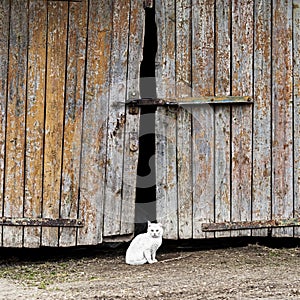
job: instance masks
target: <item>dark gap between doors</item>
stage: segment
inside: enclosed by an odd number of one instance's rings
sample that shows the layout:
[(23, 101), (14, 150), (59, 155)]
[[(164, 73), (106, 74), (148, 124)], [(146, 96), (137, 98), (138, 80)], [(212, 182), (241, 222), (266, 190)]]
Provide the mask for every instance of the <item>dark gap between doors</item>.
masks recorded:
[[(156, 182), (155, 159), (155, 115), (156, 107), (146, 106), (148, 107), (141, 107), (140, 129), (139, 142), (139, 154), (137, 175), (136, 198), (135, 221), (135, 233), (145, 232), (147, 225), (147, 221), (156, 221)], [(143, 59), (140, 68), (140, 88), (141, 98), (156, 98), (155, 65), (155, 60), (157, 48), (157, 29), (155, 19), (155, 5), (151, 8), (145, 8), (145, 29), (143, 55)]]

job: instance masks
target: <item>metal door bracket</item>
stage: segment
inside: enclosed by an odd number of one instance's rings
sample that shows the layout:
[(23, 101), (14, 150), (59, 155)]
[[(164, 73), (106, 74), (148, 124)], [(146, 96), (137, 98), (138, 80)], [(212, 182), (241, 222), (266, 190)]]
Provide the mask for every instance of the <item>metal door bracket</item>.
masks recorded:
[(208, 104), (212, 105), (239, 104), (253, 104), (253, 98), (246, 96), (218, 96), (216, 97), (205, 96), (201, 97), (179, 98), (170, 99), (148, 98), (135, 99), (131, 99), (125, 103), (129, 106), (129, 114), (137, 114), (138, 112), (137, 107), (146, 106), (157, 106), (155, 107), (161, 106), (179, 108), (177, 107), (192, 106), (203, 105)]
[(0, 225), (7, 226), (32, 226), (53, 227), (83, 227), (85, 222), (81, 219), (65, 219), (59, 218), (55, 219), (49, 218), (21, 218), (5, 217), (1, 217), (0, 220)]
[(232, 230), (238, 230), (257, 229), (270, 228), (285, 227), (289, 227), (300, 226), (300, 218), (292, 218), (288, 219), (269, 220), (247, 221), (232, 222), (210, 223), (203, 223), (202, 226), (202, 231), (205, 232), (223, 231)]

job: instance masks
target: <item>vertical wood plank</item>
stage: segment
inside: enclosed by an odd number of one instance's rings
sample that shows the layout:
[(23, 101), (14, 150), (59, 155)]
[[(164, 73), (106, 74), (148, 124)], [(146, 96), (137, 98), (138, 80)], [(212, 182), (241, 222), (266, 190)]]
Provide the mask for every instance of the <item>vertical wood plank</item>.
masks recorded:
[[(47, 12), (47, 6), (44, 1), (29, 1), (29, 37), (28, 60), (28, 69), (26, 127), (26, 149), (25, 182), (24, 217), (41, 217), (41, 204), (43, 192), (43, 156), (44, 124), (45, 92), (46, 58)], [(41, 229), (38, 227), (24, 227), (24, 247), (39, 247), (40, 243), (40, 237)]]
[[(11, 217), (23, 217), (24, 182), (25, 132), (25, 124), (26, 120), (25, 116), (26, 102), (27, 47), (28, 35), (28, 12), (27, 1), (18, 0), (20, 1), (12, 1), (11, 6), (9, 56), (8, 83), (7, 123), (6, 147), (5, 178), (5, 191), (4, 216)], [(3, 247), (22, 247), (23, 231), (22, 227), (3, 227)]]
[[(272, 187), (273, 192), (272, 199), (272, 208), (273, 218), (293, 218), (293, 137), (293, 128), (292, 117), (293, 113), (292, 96), (292, 85), (293, 81), (292, 76), (293, 65), (292, 56), (292, 0), (279, 0), (273, 2), (273, 19), (272, 52), (272, 147)], [(290, 227), (281, 229), (273, 229), (274, 236), (291, 236), (293, 231)]]
[[(191, 130), (191, 115), (189, 109), (180, 109), (177, 113), (177, 163), (178, 197), (178, 217), (179, 239), (185, 239), (192, 238), (193, 226), (193, 209), (192, 162), (192, 153)], [(191, 97), (191, 55), (192, 51), (191, 46), (191, 5), (190, 0), (185, 0), (176, 3), (176, 97), (178, 98)]]
[[(230, 221), (231, 215), (231, 207), (230, 160), (231, 126), (230, 125), (231, 110), (230, 106), (222, 106), (215, 106), (215, 212), (216, 222), (221, 222)], [(230, 67), (231, 53), (230, 43), (231, 25), (231, 0), (217, 0), (216, 3), (215, 38), (215, 91), (215, 96), (230, 95), (230, 81), (231, 71)], [(230, 236), (230, 232), (217, 232), (215, 237), (226, 237)]]
[[(204, 222), (210, 222), (214, 221), (214, 109), (208, 105), (192, 109), (193, 150), (193, 213), (193, 238), (213, 237), (214, 233), (203, 233), (200, 225)], [(214, 1), (192, 0), (192, 83), (193, 85), (192, 96), (208, 96), (214, 94)]]
[(119, 235), (121, 230), (122, 189), (123, 178), (124, 148), (125, 126), (126, 120), (124, 103), (126, 98), (127, 61), (128, 49), (129, 21), (130, 5), (130, 1), (122, 2), (118, 1), (113, 4), (113, 29), (112, 40), (111, 59), (110, 63), (111, 67), (110, 94), (108, 124), (107, 157), (106, 184), (104, 211), (104, 236)]
[[(165, 229), (164, 233), (164, 237), (168, 239), (178, 239), (178, 218), (177, 187), (176, 154), (176, 114), (168, 111), (164, 108), (158, 108), (156, 114), (156, 152), (157, 158), (156, 162), (157, 190), (157, 201), (156, 206), (157, 216), (157, 220), (163, 224)], [(156, 14), (158, 41), (156, 77), (157, 89), (157, 96), (164, 98), (173, 98), (175, 95), (175, 41), (176, 31), (175, 23), (176, 19), (175, 10), (175, 0), (170, 0), (164, 1), (158, 0), (156, 3)]]
[[(66, 96), (64, 123), (63, 159), (62, 178), (62, 185), (60, 215), (61, 218), (77, 218), (79, 191), (80, 161), (81, 151), (82, 124), (83, 114), (84, 81), (85, 71), (86, 45), (87, 27), (87, 17), (88, 1), (74, 2), (70, 3), (69, 12), (68, 45), (67, 61)], [(59, 246), (76, 246), (76, 228), (60, 228)]]
[[(271, 218), (271, 130), (271, 40), (271, 1), (256, 0), (255, 2), (254, 45), (254, 108), (253, 131), (253, 178), (252, 187), (252, 220), (270, 220)], [(268, 234), (268, 229), (261, 230), (253, 230), (252, 235), (259, 236)]]
[[(232, 109), (232, 221), (242, 221), (251, 220), (251, 187), (252, 165), (252, 107), (245, 105), (243, 106), (233, 106)], [(241, 0), (243, 1), (234, 0), (232, 10), (232, 96), (252, 96), (252, 90), (253, 86), (252, 82), (253, 48), (253, 0)], [(238, 235), (250, 235), (251, 230), (249, 230), (231, 232), (233, 236)]]
[(80, 177), (80, 196), (79, 217), (85, 219), (85, 227), (78, 230), (77, 245), (97, 244), (102, 242), (103, 214), (105, 179), (107, 124), (108, 111), (109, 89), (109, 72), (111, 44), (112, 20), (111, 14), (112, 10), (112, 1), (102, 0), (90, 0), (89, 5), (88, 38), (87, 55), (86, 86), (84, 106), (81, 170)]
[[(66, 51), (68, 16), (68, 3), (60, 1), (48, 1), (48, 37), (47, 60), (46, 97), (45, 136), (44, 167), (43, 217), (52, 218), (59, 218), (59, 213), (60, 202), (62, 159), (63, 122), (64, 114), (65, 81), (66, 63)], [(42, 246), (58, 246), (58, 228), (48, 228), (44, 227), (42, 230)]]
[[(300, 217), (300, 0), (294, 0), (293, 3), (293, 47), (294, 55), (293, 53), (294, 61), (293, 69), (294, 87), (294, 148), (294, 194), (295, 204), (294, 202), (295, 211), (294, 213), (295, 217)], [(296, 226), (294, 232), (295, 237), (300, 237), (300, 228)]]
[[(140, 114), (132, 115), (129, 114), (127, 108), (126, 113), (125, 135), (124, 162), (123, 187), (123, 195), (121, 213), (121, 234), (130, 234), (134, 232), (135, 208), (136, 176), (137, 178), (138, 146)], [(145, 14), (142, 1), (136, 0), (131, 0), (130, 19), (130, 23), (128, 65), (127, 90), (127, 100), (134, 96), (139, 98), (140, 74), (140, 65), (142, 61), (144, 32)]]
[[(0, 40), (0, 215), (2, 216), (3, 211), (2, 210), (4, 198), (4, 190), (5, 158), (5, 152), (6, 130), (6, 118), (7, 96), (7, 87), (8, 55), (9, 43), (8, 39), (9, 33), (9, 22), (10, 4), (10, 0), (5, 0), (0, 2), (0, 33), (1, 31)], [(0, 245), (2, 245), (2, 225), (0, 228)]]

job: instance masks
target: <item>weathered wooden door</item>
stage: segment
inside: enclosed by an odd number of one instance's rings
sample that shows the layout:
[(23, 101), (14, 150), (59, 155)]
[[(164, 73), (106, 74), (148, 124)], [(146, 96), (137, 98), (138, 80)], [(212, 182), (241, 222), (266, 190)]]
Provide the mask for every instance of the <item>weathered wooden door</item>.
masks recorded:
[(1, 240), (4, 247), (68, 246), (97, 244), (107, 237), (133, 234), (134, 227), (134, 212), (136, 169), (138, 150), (138, 133), (139, 115), (127, 115), (125, 101), (132, 94), (139, 97), (139, 70), (142, 52), (144, 17), (143, 2), (138, 0), (111, 1), (103, 0), (50, 1), (44, 0), (0, 0), (0, 145), (0, 192)]
[[(293, 228), (259, 229), (271, 225), (299, 225), (299, 119), (299, 1), (265, 0), (220, 1), (182, 0), (156, 0), (156, 9), (159, 47), (157, 57), (157, 97), (169, 100), (210, 96), (250, 96), (255, 104), (192, 105), (189, 109), (181, 108), (177, 111), (160, 106), (156, 113), (157, 219), (165, 224), (165, 237), (174, 239), (181, 238), (201, 238), (219, 236), (254, 235), (299, 236), (299, 229)], [(208, 232), (204, 230), (214, 225), (220, 229), (223, 222), (228, 222), (228, 232)], [(287, 223), (274, 221), (281, 219), (290, 219)], [(229, 229), (242, 229), (233, 231)]]

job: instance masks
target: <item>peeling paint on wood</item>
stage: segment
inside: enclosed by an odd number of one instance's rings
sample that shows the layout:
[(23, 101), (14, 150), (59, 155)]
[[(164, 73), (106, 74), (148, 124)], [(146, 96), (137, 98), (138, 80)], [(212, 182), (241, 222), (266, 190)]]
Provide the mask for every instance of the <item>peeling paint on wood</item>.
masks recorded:
[[(214, 109), (208, 105), (192, 109), (192, 127), (193, 137), (192, 135), (193, 169), (193, 238), (214, 237), (210, 233), (206, 234), (201, 231), (201, 223), (210, 221), (214, 219), (214, 128)], [(209, 96), (214, 94), (214, 8), (215, 4), (214, 1), (193, 0), (192, 5), (192, 86), (192, 96)]]
[[(126, 3), (120, 2), (114, 2), (113, 9), (113, 27), (111, 53), (110, 70), (111, 75), (110, 82), (110, 91), (108, 121), (107, 159), (106, 174), (106, 182), (104, 212), (104, 236), (119, 235), (121, 230), (121, 224), (122, 194), (124, 157), (123, 153), (124, 149), (125, 125), (126, 121), (125, 112), (127, 68), (129, 24), (130, 6), (130, 2), (126, 0)], [(123, 102), (125, 105), (115, 105), (119, 102)]]
[[(29, 37), (28, 64), (27, 104), (26, 121), (26, 155), (25, 178), (24, 213), (24, 217), (41, 217), (42, 212), (43, 184), (43, 172), (44, 130), (44, 125), (45, 93), (46, 59), (47, 7), (45, 3), (41, 1), (30, 1), (29, 10)], [(39, 247), (41, 230), (39, 227), (35, 228), (26, 228), (24, 230), (24, 247)]]
[[(292, 1), (278, 0), (273, 3), (273, 17), (272, 54), (272, 114), (272, 187), (272, 218), (289, 218), (293, 217), (293, 183), (293, 122), (292, 85), (293, 81), (292, 72), (293, 68), (292, 53)], [(292, 229), (273, 229), (274, 236), (289, 236), (293, 234)]]
[[(294, 59), (293, 70), (294, 86), (293, 88), (294, 104), (294, 152), (295, 150), (294, 157), (294, 215), (296, 217), (300, 217), (300, 41), (300, 0), (293, 0), (294, 7), (293, 14), (293, 43)], [(295, 227), (294, 233), (296, 237), (300, 237), (300, 229)]]
[[(271, 88), (270, 84), (271, 76), (271, 1), (255, 1), (255, 17), (254, 29), (256, 33), (254, 37), (254, 88), (254, 100), (253, 145), (253, 171), (252, 194), (252, 220), (271, 219), (271, 131)], [(268, 230), (253, 230), (251, 235), (260, 236), (268, 236)]]
[[(127, 108), (126, 113), (125, 136), (124, 161), (123, 182), (123, 195), (121, 213), (121, 235), (124, 235), (134, 233), (135, 207), (136, 179), (137, 175), (137, 164), (139, 152), (138, 144), (140, 117), (139, 113), (135, 115), (130, 115)], [(138, 95), (140, 83), (140, 65), (143, 58), (141, 49), (143, 48), (144, 38), (145, 13), (140, 0), (131, 0), (130, 24), (129, 41), (128, 71), (127, 86), (127, 100), (134, 94)]]
[[(193, 228), (193, 200), (192, 165), (192, 140), (190, 132), (191, 132), (191, 115), (189, 109), (183, 109), (178, 110), (177, 117), (177, 162), (178, 198), (178, 239), (185, 239), (192, 238)], [(191, 11), (190, 1), (181, 1), (176, 7), (176, 63), (176, 97), (191, 97), (192, 70), (190, 57), (192, 52), (190, 30), (192, 22), (191, 16), (192, 10)]]
[(104, 1), (94, 0), (90, 1), (87, 55), (86, 85), (85, 98), (83, 128), (82, 151), (81, 173), (80, 182), (80, 196), (79, 217), (85, 220), (86, 226), (78, 231), (77, 245), (97, 244), (102, 242), (103, 215), (103, 211), (105, 192), (105, 172), (106, 156), (107, 122), (109, 77), (109, 72), (111, 44), (112, 20), (111, 16), (112, 8), (112, 1), (102, 0)]
[[(25, 129), (26, 88), (27, 56), (27, 28), (28, 10), (27, 3), (21, 0), (11, 1), (11, 12), (10, 16), (11, 24), (10, 28), (8, 82), (7, 122), (6, 141), (5, 181), (4, 204), (4, 215), (7, 216), (23, 217), (24, 181)], [(3, 247), (22, 247), (22, 241), (23, 237), (21, 228), (3, 228)]]
[[(9, 61), (8, 52), (8, 48), (9, 42), (8, 38), (9, 34), (9, 18), (10, 0), (5, 0), (0, 2), (0, 33), (1, 31), (0, 40), (0, 215), (4, 214), (3, 213), (4, 193), (5, 159), (4, 161), (5, 155), (6, 127), (6, 118), (7, 96), (7, 77), (8, 59)], [(0, 244), (2, 247), (2, 227), (0, 227)]]
[[(252, 106), (233, 106), (232, 111), (232, 178), (232, 221), (240, 220), (245, 221), (251, 220), (251, 191), (252, 169)], [(233, 0), (232, 23), (232, 95), (252, 95), (253, 84), (252, 80), (253, 74), (253, 1), (249, 0), (237, 1)], [(250, 231), (246, 232), (235, 232), (231, 235), (251, 235)]]
[[(48, 2), (48, 24), (47, 67), (46, 90), (46, 104), (45, 127), (44, 166), (43, 191), (43, 217), (52, 218), (58, 218), (59, 214), (61, 182), (63, 127), (65, 88), (65, 80), (67, 41), (68, 11), (68, 3), (64, 2)], [(42, 228), (42, 245), (54, 247), (58, 245), (58, 229), (46, 228)]]
[[(87, 20), (88, 3), (84, 1), (69, 4), (69, 19), (67, 65), (66, 92), (64, 124), (64, 134), (62, 178), (60, 213), (60, 217), (65, 218), (77, 218), (80, 186), (81, 143), (82, 135), (83, 110), (84, 94), (84, 83), (86, 56)], [(60, 230), (59, 241), (59, 246), (76, 246), (76, 228), (64, 228)]]
[[(178, 239), (178, 227), (177, 216), (178, 212), (177, 197), (176, 155), (176, 114), (168, 111), (164, 108), (158, 108), (156, 114), (156, 122), (155, 126), (156, 138), (156, 159), (157, 193), (156, 206), (157, 220), (163, 224), (165, 229), (164, 237), (171, 239)], [(166, 1), (156, 1), (156, 13), (158, 41), (156, 77), (157, 91), (158, 98), (170, 98), (175, 97), (175, 28), (175, 0), (168, 0)]]
[[(231, 217), (231, 175), (230, 166), (231, 128), (230, 124), (231, 110), (230, 106), (224, 106), (220, 107), (216, 106), (215, 109), (215, 189), (215, 221), (220, 222), (229, 221)], [(216, 96), (221, 95), (230, 95), (231, 63), (231, 54), (230, 47), (231, 31), (230, 33), (231, 15), (230, 0), (218, 0), (216, 3), (216, 17), (215, 21), (216, 25), (215, 34), (216, 38), (215, 53), (215, 92)], [(215, 237), (226, 237), (230, 236), (230, 232), (215, 233)]]

